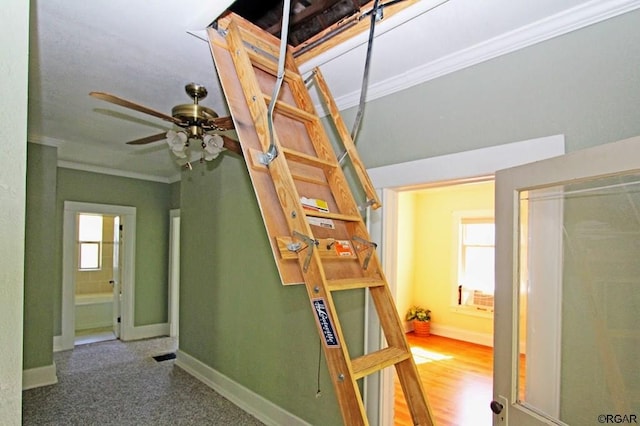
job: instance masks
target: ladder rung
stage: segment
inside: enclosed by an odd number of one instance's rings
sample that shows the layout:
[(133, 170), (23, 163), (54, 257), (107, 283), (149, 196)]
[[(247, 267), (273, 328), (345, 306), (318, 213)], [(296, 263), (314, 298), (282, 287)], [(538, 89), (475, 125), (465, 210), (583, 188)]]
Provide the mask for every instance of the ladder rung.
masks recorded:
[[(318, 116), (314, 114), (281, 101), (276, 101), (275, 110), (280, 112), (284, 115), (293, 119), (300, 120), (318, 123)], [(272, 97), (266, 94), (263, 94), (264, 99), (266, 104), (269, 105), (271, 101)]]
[[(278, 61), (277, 57), (270, 58), (264, 55), (262, 55), (250, 48), (247, 48), (246, 51), (252, 63), (252, 65), (271, 75), (275, 76), (277, 75)], [(285, 68), (284, 76), (284, 80), (288, 82), (295, 78), (301, 78), (289, 70)]]
[(352, 360), (352, 365), (354, 376), (356, 380), (372, 374), (385, 368), (394, 365), (411, 358), (412, 354), (408, 351), (395, 347), (388, 347), (381, 350), (367, 354)]
[[(322, 178), (325, 175), (320, 175), (308, 172), (307, 166), (303, 166), (307, 168), (299, 168), (297, 172), (291, 169), (291, 174), (294, 180), (307, 182), (323, 186), (329, 186), (327, 180)], [(265, 172), (269, 171), (266, 165), (262, 163), (260, 159), (263, 154), (262, 152), (252, 148), (248, 148), (248, 162), (254, 170), (259, 170)]]
[(316, 217), (323, 218), (338, 220), (350, 222), (357, 222), (363, 219), (358, 215), (351, 215), (336, 213), (330, 213), (312, 210), (307, 209), (303, 209), (306, 216)]
[(328, 287), (331, 291), (375, 287), (382, 286), (386, 283), (378, 278), (360, 277), (358, 278), (335, 279), (327, 280)]
[[(332, 246), (337, 242), (333, 239), (318, 239), (319, 243), (317, 249), (321, 257), (334, 260), (338, 259), (343, 260), (350, 260), (357, 259), (357, 256), (353, 250), (350, 252), (339, 252)], [(278, 248), (283, 259), (298, 259), (298, 254), (294, 251), (289, 250), (288, 245), (295, 242), (292, 238), (287, 236), (280, 237), (276, 237)]]
[(282, 147), (282, 151), (288, 159), (312, 166), (327, 168), (336, 168), (338, 163), (326, 160), (297, 151), (288, 148)]

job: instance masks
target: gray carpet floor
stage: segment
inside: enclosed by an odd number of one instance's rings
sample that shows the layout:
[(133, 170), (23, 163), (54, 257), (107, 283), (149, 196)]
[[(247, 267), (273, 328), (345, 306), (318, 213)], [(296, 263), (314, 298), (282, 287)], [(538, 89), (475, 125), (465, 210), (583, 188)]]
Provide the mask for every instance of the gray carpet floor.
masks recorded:
[(264, 424), (173, 364), (175, 360), (156, 361), (151, 357), (175, 351), (177, 342), (170, 337), (125, 343), (118, 340), (78, 346), (72, 350), (54, 354), (59, 384), (23, 391), (23, 425), (261, 425)]

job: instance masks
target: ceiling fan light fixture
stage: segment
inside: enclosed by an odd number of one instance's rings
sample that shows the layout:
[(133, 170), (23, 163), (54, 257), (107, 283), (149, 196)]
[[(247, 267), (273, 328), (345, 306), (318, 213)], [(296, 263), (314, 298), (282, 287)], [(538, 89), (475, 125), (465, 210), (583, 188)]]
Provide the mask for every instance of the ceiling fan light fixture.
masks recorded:
[[(230, 144), (231, 150), (242, 155), (238, 144), (226, 136), (222, 137), (216, 134), (206, 134), (205, 132), (218, 132), (234, 129), (232, 117), (219, 117), (215, 111), (198, 103), (208, 95), (205, 86), (193, 83), (185, 85), (185, 90), (194, 103), (189, 104), (177, 105), (172, 109), (171, 115), (166, 114), (113, 95), (103, 92), (90, 92), (90, 96), (127, 108), (153, 116), (172, 123), (179, 129), (169, 131), (127, 142), (131, 145), (143, 145), (165, 139), (172, 153), (180, 159), (187, 159), (187, 165), (191, 165), (189, 159), (194, 156), (199, 157), (200, 161), (210, 161), (218, 157), (224, 149), (224, 144)], [(198, 152), (190, 152), (189, 140), (199, 140), (202, 149)]]
[(173, 130), (169, 130), (166, 135), (167, 137), (167, 143), (174, 155), (179, 158), (186, 158), (186, 150), (188, 146), (187, 142), (188, 140), (186, 133), (182, 132), (176, 132)]
[(215, 134), (214, 135), (206, 134), (203, 138), (202, 146), (204, 151), (204, 158), (206, 161), (210, 161), (218, 157), (221, 152), (225, 150), (223, 138), (219, 135)]

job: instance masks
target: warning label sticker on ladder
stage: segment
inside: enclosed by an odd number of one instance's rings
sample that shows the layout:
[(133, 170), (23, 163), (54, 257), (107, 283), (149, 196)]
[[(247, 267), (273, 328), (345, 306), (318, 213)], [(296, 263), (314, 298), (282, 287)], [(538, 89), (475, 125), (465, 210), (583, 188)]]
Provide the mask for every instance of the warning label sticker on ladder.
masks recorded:
[(348, 240), (336, 240), (334, 244), (335, 249), (337, 254), (340, 256), (352, 256), (354, 253), (350, 243)]

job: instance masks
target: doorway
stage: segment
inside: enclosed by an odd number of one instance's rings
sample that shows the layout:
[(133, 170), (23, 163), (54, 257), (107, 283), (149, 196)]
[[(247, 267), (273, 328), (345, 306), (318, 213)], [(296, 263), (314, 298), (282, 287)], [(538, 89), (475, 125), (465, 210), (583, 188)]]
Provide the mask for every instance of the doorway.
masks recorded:
[[(63, 235), (63, 266), (61, 335), (54, 337), (54, 351), (73, 349), (76, 343), (76, 329), (85, 327), (90, 330), (95, 325), (102, 329), (111, 329), (112, 336), (126, 340), (133, 330), (133, 301), (135, 281), (135, 233), (136, 207), (122, 206), (64, 201)], [(112, 223), (107, 231), (101, 226), (101, 238), (111, 243), (104, 244), (95, 237), (94, 241), (86, 240), (85, 253), (90, 262), (80, 266), (80, 251), (81, 243), (78, 224), (80, 215), (85, 215), (90, 218), (108, 218), (107, 222)], [(78, 274), (100, 271), (106, 263), (110, 265), (99, 279), (107, 283), (100, 283), (100, 287), (78, 281)], [(103, 256), (96, 262), (95, 253), (110, 253), (112, 256)], [(109, 332), (106, 330), (102, 338), (108, 338)], [(109, 318), (111, 325), (106, 324), (105, 318)]]
[(120, 216), (90, 213), (79, 213), (76, 217), (77, 237), (77, 266), (75, 270), (75, 291), (74, 295), (75, 305), (74, 344), (78, 345), (116, 339), (120, 337), (120, 313), (121, 293), (120, 288), (121, 280), (120, 273), (122, 260)]
[(170, 234), (169, 249), (169, 304), (168, 308), (169, 316), (169, 336), (177, 338), (179, 333), (179, 304), (180, 282), (180, 209), (172, 209), (169, 213), (170, 219), (169, 236)]
[[(399, 244), (396, 230), (398, 221), (398, 205), (401, 188), (425, 186), (447, 182), (473, 180), (493, 175), (498, 170), (564, 154), (564, 135), (552, 136), (420, 160), (367, 170), (381, 197), (383, 208), (369, 212), (371, 234), (373, 241), (379, 241), (379, 253), (392, 293), (397, 296), (400, 270), (397, 260), (397, 256)], [(378, 376), (368, 377), (365, 386), (367, 410), (369, 419), (377, 419), (379, 424), (388, 425), (393, 424), (394, 412), (394, 373), (392, 369), (386, 369)], [(366, 336), (365, 353), (372, 352), (382, 347), (383, 337), (373, 321), (368, 318), (375, 318), (375, 309), (367, 298), (365, 328)], [(399, 312), (401, 318), (405, 312)]]

